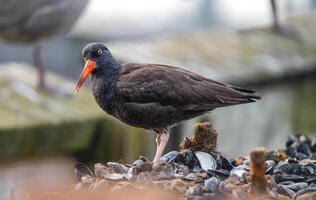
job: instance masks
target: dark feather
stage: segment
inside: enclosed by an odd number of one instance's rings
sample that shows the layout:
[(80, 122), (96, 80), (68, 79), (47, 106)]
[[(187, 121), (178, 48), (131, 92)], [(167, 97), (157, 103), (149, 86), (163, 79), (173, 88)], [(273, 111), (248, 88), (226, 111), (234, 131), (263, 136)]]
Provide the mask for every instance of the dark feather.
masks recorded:
[(144, 127), (159, 126), (176, 123), (182, 120), (189, 119), (205, 113), (219, 107), (249, 103), (261, 98), (254, 93), (254, 91), (234, 86), (227, 85), (201, 76), (182, 69), (164, 65), (148, 64), (136, 64), (130, 63), (128, 64), (122, 64), (120, 70), (116, 84), (117, 95), (120, 103), (119, 114), (120, 119), (128, 123)]

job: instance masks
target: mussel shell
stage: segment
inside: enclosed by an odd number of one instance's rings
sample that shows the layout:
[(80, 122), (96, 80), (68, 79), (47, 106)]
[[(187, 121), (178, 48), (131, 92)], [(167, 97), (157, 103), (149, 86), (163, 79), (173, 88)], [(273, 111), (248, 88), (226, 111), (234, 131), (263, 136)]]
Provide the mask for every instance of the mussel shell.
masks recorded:
[(160, 160), (161, 163), (169, 163), (175, 160), (179, 153), (178, 151), (171, 151), (161, 157)]
[(221, 180), (225, 180), (226, 179), (230, 176), (230, 172), (229, 171), (220, 169), (221, 170), (208, 170), (207, 173), (209, 175), (214, 176)]
[(267, 160), (265, 164), (266, 169), (265, 172), (267, 174), (272, 174), (273, 171), (276, 165), (276, 162), (273, 160)]
[(217, 163), (215, 159), (211, 154), (204, 152), (200, 151), (196, 151), (195, 154), (195, 155), (197, 158), (201, 167), (204, 171), (210, 170), (214, 170), (217, 169)]
[(287, 188), (292, 190), (296, 192), (304, 189), (308, 187), (308, 183), (302, 182), (297, 182), (299, 183), (288, 184), (290, 185), (285, 185), (286, 188), (287, 186)]
[(281, 164), (275, 168), (282, 172), (288, 174), (300, 175), (301, 171), (301, 167), (299, 163), (283, 163), (285, 164)]
[(186, 150), (178, 154), (175, 159), (174, 162), (186, 165), (187, 166), (191, 169), (196, 165), (198, 161), (197, 160), (192, 150), (188, 149), (186, 149)]
[(74, 167), (74, 171), (76, 179), (76, 180), (80, 182), (82, 177), (86, 175), (93, 176), (93, 174), (89, 168), (83, 163), (77, 163), (77, 165), (76, 163)]
[(232, 165), (231, 161), (228, 160), (225, 156), (218, 154), (216, 157), (217, 168), (215, 169), (222, 169), (230, 171), (231, 170), (234, 168), (233, 163)]
[(278, 191), (279, 193), (289, 197), (292, 198), (293, 198), (293, 197), (295, 194), (295, 192), (288, 188), (283, 185), (278, 185)]
[(306, 180), (307, 179), (303, 176), (296, 175), (280, 174), (275, 174), (271, 176), (274, 178), (274, 179), (276, 183), (278, 183), (286, 181), (301, 182)]

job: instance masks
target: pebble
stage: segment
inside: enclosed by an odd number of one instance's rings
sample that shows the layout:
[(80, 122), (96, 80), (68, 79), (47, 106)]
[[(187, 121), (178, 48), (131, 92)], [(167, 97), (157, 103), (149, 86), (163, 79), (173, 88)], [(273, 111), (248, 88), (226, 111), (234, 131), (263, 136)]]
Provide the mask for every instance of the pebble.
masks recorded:
[[(179, 199), (210, 199), (218, 197), (225, 199), (233, 198), (238, 199), (248, 198), (253, 188), (251, 177), (254, 170), (250, 164), (250, 159), (246, 156), (240, 157), (234, 160), (226, 157), (217, 152), (211, 154), (201, 151), (193, 151), (190, 149), (185, 149), (180, 152), (176, 151), (172, 151), (164, 155), (161, 159), (161, 164), (157, 167), (153, 168), (152, 163), (145, 158), (141, 156), (130, 165), (113, 162), (109, 162), (105, 165), (98, 163), (94, 165), (94, 173), (83, 163), (77, 164), (74, 169), (76, 178), (78, 183), (73, 190), (79, 191), (85, 188), (93, 191), (97, 190), (108, 189), (111, 191), (121, 191), (127, 189), (145, 190), (152, 187), (175, 192), (183, 198)], [(268, 152), (265, 162), (265, 174), (264, 178), (266, 195), (257, 197), (253, 199), (292, 199), (299, 200), (316, 199), (316, 142), (312, 141), (307, 137), (299, 136), (291, 136), (286, 143), (286, 148)]]
[(212, 177), (210, 178), (206, 180), (205, 179), (204, 185), (205, 189), (210, 192), (215, 192), (217, 189), (219, 182), (219, 181), (216, 177)]

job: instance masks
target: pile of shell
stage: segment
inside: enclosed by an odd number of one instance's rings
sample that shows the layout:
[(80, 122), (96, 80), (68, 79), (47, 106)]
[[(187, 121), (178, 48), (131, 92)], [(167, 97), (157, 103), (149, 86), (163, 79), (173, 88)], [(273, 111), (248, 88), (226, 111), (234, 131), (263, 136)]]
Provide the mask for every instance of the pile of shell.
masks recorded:
[[(158, 167), (153, 168), (152, 163), (142, 156), (131, 165), (112, 162), (109, 162), (105, 165), (99, 164), (95, 164), (93, 174), (84, 164), (80, 163), (75, 166), (75, 173), (79, 182), (75, 190), (86, 188), (93, 191), (98, 190), (121, 191), (133, 189), (138, 190), (158, 190), (170, 192), (177, 198), (182, 199), (297, 199), (301, 200), (310, 199), (316, 199), (316, 143), (313, 143), (307, 136), (291, 136), (286, 144), (286, 150), (267, 151), (263, 148), (258, 148), (251, 152), (250, 156), (246, 157), (240, 157), (236, 159), (229, 159), (216, 151), (216, 139), (217, 133), (209, 123), (199, 124), (194, 135), (191, 139), (186, 138), (182, 144), (180, 152), (176, 151), (172, 151), (164, 155), (161, 159), (162, 164)], [(205, 135), (213, 138), (208, 143)]]

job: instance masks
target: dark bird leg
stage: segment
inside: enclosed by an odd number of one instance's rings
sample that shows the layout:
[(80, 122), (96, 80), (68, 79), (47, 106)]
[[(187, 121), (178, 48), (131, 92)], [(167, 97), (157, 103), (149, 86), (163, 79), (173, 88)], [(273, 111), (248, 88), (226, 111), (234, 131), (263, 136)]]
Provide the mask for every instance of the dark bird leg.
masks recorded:
[(273, 24), (273, 28), (275, 32), (280, 31), (280, 26), (278, 16), (278, 11), (277, 7), (276, 0), (270, 0), (271, 7), (272, 11)]
[(270, 2), (272, 13), (272, 20), (273, 22), (272, 27), (272, 31), (277, 34), (281, 36), (286, 37), (292, 39), (300, 40), (300, 36), (298, 32), (292, 28), (285, 25), (281, 25), (280, 22), (278, 8), (277, 0), (270, 0)]
[(157, 147), (156, 148), (156, 153), (153, 162), (154, 166), (158, 166), (160, 163), (160, 159), (168, 142), (169, 138), (169, 131), (166, 129), (162, 129), (164, 130), (157, 130), (156, 143)]
[(47, 84), (47, 82), (45, 76), (45, 71), (42, 58), (42, 48), (40, 43), (35, 43), (33, 46), (33, 60), (34, 64), (37, 69), (38, 77), (37, 84), (37, 88), (42, 91), (46, 92), (55, 96), (62, 97), (68, 97), (72, 94), (68, 91), (68, 92), (65, 90), (61, 90), (64, 88), (58, 87), (58, 89), (57, 89)]
[(38, 78), (37, 85), (38, 89), (42, 90), (46, 90), (45, 79), (44, 69), (43, 64), (42, 58), (41, 45), (39, 43), (35, 43), (33, 46), (33, 60), (34, 64), (37, 69), (38, 74)]

